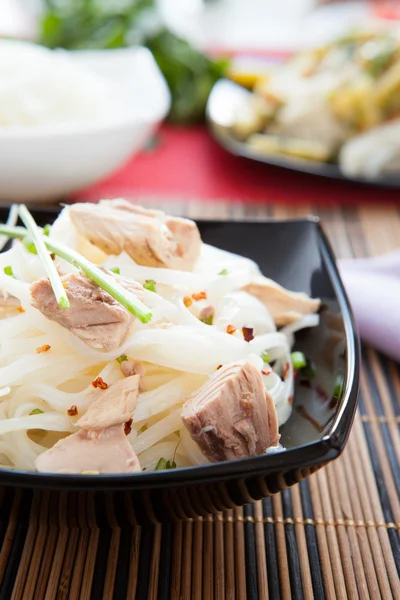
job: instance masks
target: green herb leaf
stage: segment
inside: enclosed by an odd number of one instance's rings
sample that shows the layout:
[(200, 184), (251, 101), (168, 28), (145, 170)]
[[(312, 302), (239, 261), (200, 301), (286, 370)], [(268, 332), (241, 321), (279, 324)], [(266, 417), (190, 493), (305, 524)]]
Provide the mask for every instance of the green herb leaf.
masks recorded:
[(226, 268), (222, 269), (218, 274), (219, 275), (225, 276), (228, 275), (229, 272), (228, 271)]
[(344, 379), (343, 375), (339, 375), (336, 377), (335, 384), (333, 394), (333, 398), (338, 401), (342, 398), (344, 390)]
[(266, 351), (265, 351), (261, 353), (261, 358), (263, 359), (264, 363), (269, 363), (270, 361), (270, 356), (268, 352)]
[(295, 370), (297, 370), (302, 369), (302, 368), (307, 366), (307, 361), (305, 355), (301, 352), (293, 352), (291, 355), (292, 363)]
[(39, 27), (39, 43), (51, 48), (61, 47), (68, 49), (104, 49), (125, 47), (135, 45), (143, 45), (149, 48), (166, 80), (170, 90), (172, 99), (169, 120), (175, 123), (191, 123), (204, 120), (206, 103), (210, 92), (215, 82), (222, 77), (228, 65), (227, 61), (211, 59), (184, 40), (165, 28), (155, 0), (124, 0), (116, 2), (107, 2), (103, 0), (76, 0), (67, 2), (59, 0), (43, 0), (43, 9)]
[(12, 267), (11, 266), (7, 266), (5, 267), (4, 268), (4, 273), (7, 275), (15, 278)]
[(115, 268), (110, 268), (110, 271), (114, 273), (115, 274), (121, 275), (120, 274), (120, 269), (117, 267), (113, 267)]
[(164, 458), (160, 458), (156, 466), (155, 470), (167, 470), (176, 468), (176, 464), (175, 460), (169, 461), (171, 460), (167, 460)]
[(200, 321), (207, 325), (213, 325), (213, 317), (211, 314), (211, 316), (200, 319)]
[(302, 379), (310, 380), (315, 378), (316, 374), (316, 371), (315, 366), (311, 360), (307, 358), (306, 363), (306, 365), (299, 370), (300, 375)]
[(146, 280), (144, 284), (143, 285), (144, 288), (150, 291), (155, 292), (156, 292), (156, 288), (155, 281), (153, 280)]
[(45, 412), (38, 408), (36, 408), (34, 409), (30, 412), (30, 416), (31, 415), (43, 414)]
[(45, 236), (49, 236), (50, 234), (51, 229), (51, 225), (50, 224), (46, 224), (43, 229), (43, 233)]
[(168, 462), (166, 459), (162, 458), (160, 458), (155, 468), (156, 472), (158, 470), (164, 470), (168, 468)]
[(27, 236), (23, 238), (23, 244), (26, 250), (31, 253), (33, 254), (37, 254), (37, 251), (35, 245), (30, 237)]
[(115, 359), (117, 360), (117, 361), (120, 365), (123, 362), (128, 361), (128, 359), (127, 355), (123, 354)]

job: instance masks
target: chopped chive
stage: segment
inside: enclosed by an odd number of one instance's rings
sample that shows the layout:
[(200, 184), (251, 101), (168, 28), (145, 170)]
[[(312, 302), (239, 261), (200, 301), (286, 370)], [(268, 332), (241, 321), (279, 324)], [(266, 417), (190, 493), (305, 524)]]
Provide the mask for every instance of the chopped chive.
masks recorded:
[(30, 416), (31, 415), (43, 414), (45, 412), (38, 408), (36, 408), (34, 409), (30, 412)]
[(68, 309), (70, 304), (57, 269), (51, 258), (47, 249), (43, 238), (32, 216), (26, 206), (22, 205), (19, 208), (19, 215), (26, 227), (33, 240), (37, 253), (46, 272), (58, 304), (63, 309)]
[(156, 293), (156, 290), (155, 281), (150, 279), (151, 280), (146, 280), (144, 284), (143, 285), (144, 288), (148, 290)]
[(339, 401), (342, 397), (344, 389), (344, 378), (341, 374), (336, 377), (335, 384), (333, 394), (333, 398)]
[(175, 469), (176, 467), (176, 463), (174, 459), (171, 461), (164, 458), (160, 458), (156, 466), (155, 470), (164, 470)]
[(123, 354), (115, 359), (117, 360), (117, 361), (120, 365), (123, 362), (127, 361), (128, 359), (127, 355)]
[(228, 270), (225, 268), (221, 270), (218, 274), (219, 275), (225, 276), (228, 275)]
[(270, 356), (268, 352), (266, 351), (265, 351), (261, 353), (261, 358), (263, 359), (264, 363), (269, 363), (270, 361)]
[[(143, 323), (149, 322), (152, 317), (151, 311), (133, 294), (116, 282), (114, 277), (105, 273), (98, 267), (76, 252), (46, 236), (42, 238), (44, 243), (51, 252), (78, 268), (92, 281), (110, 295)], [(0, 224), (0, 235), (4, 235), (8, 238), (24, 239), (28, 233), (27, 229), (20, 227)]]
[[(6, 224), (6, 226), (15, 227), (18, 221), (18, 206), (15, 204), (13, 204), (10, 209), (7, 219)], [(0, 251), (2, 251), (6, 244), (10, 236), (6, 234), (0, 236)]]
[(5, 267), (4, 268), (4, 273), (7, 275), (15, 278), (12, 267), (11, 266), (7, 266)]
[(43, 233), (45, 236), (49, 236), (50, 234), (51, 229), (51, 225), (50, 224), (46, 224), (43, 229)]
[(160, 458), (155, 468), (156, 472), (158, 470), (164, 470), (168, 468), (167, 465), (168, 463), (166, 459), (162, 458)]
[(213, 325), (213, 317), (212, 315), (208, 317), (201, 318), (200, 321), (207, 325)]
[(37, 254), (37, 251), (34, 243), (31, 239), (31, 238), (27, 236), (23, 240), (23, 244), (26, 250), (31, 253), (33, 254)]
[(293, 366), (295, 370), (297, 370), (301, 369), (307, 365), (307, 361), (304, 354), (301, 352), (294, 352), (291, 354), (292, 362)]
[(121, 275), (120, 274), (120, 268), (118, 267), (113, 267), (115, 268), (112, 268), (109, 270), (115, 274)]
[(306, 360), (306, 365), (299, 370), (302, 379), (308, 380), (313, 379), (314, 379), (316, 375), (316, 370), (313, 362), (309, 359)]

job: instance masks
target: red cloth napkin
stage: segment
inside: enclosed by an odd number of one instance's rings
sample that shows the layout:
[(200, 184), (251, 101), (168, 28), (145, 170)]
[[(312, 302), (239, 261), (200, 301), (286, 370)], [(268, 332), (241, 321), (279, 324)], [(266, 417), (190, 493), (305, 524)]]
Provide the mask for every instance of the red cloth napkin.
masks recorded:
[(107, 179), (81, 191), (74, 199), (97, 200), (101, 198), (123, 196), (127, 197), (148, 196), (163, 198), (223, 199), (236, 200), (247, 202), (325, 205), (354, 205), (367, 202), (379, 203), (383, 200), (390, 201), (400, 200), (400, 190), (386, 190), (337, 180), (332, 180), (273, 167), (230, 155), (213, 140), (204, 126), (183, 128), (164, 125), (148, 149), (135, 157), (116, 173)]

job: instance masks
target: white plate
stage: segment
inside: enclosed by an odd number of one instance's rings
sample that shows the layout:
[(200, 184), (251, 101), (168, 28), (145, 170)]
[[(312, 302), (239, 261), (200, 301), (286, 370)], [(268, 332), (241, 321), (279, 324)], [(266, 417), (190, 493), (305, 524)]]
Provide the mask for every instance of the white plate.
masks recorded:
[(108, 122), (85, 126), (77, 125), (67, 128), (63, 126), (36, 127), (12, 129), (0, 128), (0, 202), (25, 201), (43, 202), (58, 199), (109, 175), (140, 150), (169, 111), (170, 95), (167, 85), (150, 51), (142, 47), (116, 50), (69, 52), (70, 56), (87, 69), (106, 78), (121, 90), (125, 106), (130, 107), (120, 115), (116, 115)]

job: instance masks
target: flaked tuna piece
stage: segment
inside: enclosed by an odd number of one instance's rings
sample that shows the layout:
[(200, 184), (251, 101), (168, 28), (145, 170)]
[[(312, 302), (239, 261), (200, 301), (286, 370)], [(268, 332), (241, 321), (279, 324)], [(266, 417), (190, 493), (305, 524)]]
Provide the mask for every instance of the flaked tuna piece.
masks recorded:
[(138, 265), (185, 270), (191, 271), (199, 256), (201, 247), (201, 238), (196, 224), (192, 220), (169, 216), (161, 211), (151, 210), (136, 206), (125, 200), (119, 199), (115, 200), (102, 201), (97, 205), (84, 203), (72, 205), (69, 209), (70, 218), (77, 231), (93, 244), (107, 254), (119, 255), (124, 250)]
[(134, 375), (121, 380), (104, 390), (99, 389), (92, 392), (94, 398), (84, 415), (80, 418), (76, 424), (80, 427), (87, 430), (98, 430), (107, 428), (119, 424), (127, 422), (132, 416), (136, 403), (139, 392), (139, 375)]
[(37, 457), (35, 461), (35, 466), (38, 472), (61, 473), (69, 473), (73, 474), (89, 472), (108, 473), (131, 473), (141, 471), (139, 460), (125, 434), (123, 423), (101, 430), (81, 430), (57, 442), (54, 446)]
[(250, 361), (239, 361), (221, 367), (203, 386), (189, 397), (183, 406), (182, 419), (191, 436), (208, 459), (214, 462), (262, 455), (270, 446), (275, 446), (279, 439), (277, 416), (273, 400), (264, 387), (261, 374)]
[[(72, 332), (91, 348), (111, 351), (119, 347), (123, 342), (134, 319), (133, 315), (110, 295), (83, 275), (70, 273), (61, 277), (70, 303), (70, 309), (61, 309), (58, 305), (48, 278), (43, 278), (32, 283), (30, 287), (32, 305), (36, 308), (46, 317), (58, 323)], [(118, 282), (132, 292), (140, 294), (141, 286), (133, 281), (120, 278)]]
[(283, 326), (298, 320), (304, 315), (314, 313), (318, 311), (320, 306), (320, 300), (310, 298), (307, 294), (300, 292), (293, 292), (286, 289), (275, 282), (263, 276), (258, 276), (254, 281), (243, 288), (243, 290), (251, 294), (260, 300), (267, 308), (275, 322), (279, 326)]
[(140, 376), (139, 383), (139, 390), (142, 394), (145, 390), (144, 380), (145, 372), (143, 364), (141, 361), (136, 361), (132, 359), (128, 358), (128, 359), (121, 362), (121, 371), (125, 377), (129, 377), (133, 375), (137, 375)]

